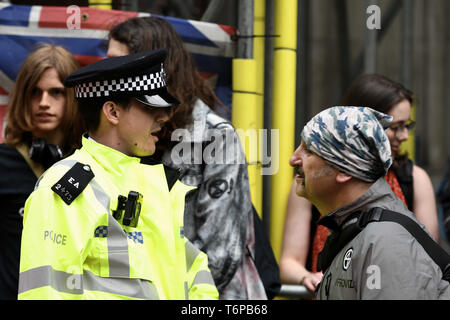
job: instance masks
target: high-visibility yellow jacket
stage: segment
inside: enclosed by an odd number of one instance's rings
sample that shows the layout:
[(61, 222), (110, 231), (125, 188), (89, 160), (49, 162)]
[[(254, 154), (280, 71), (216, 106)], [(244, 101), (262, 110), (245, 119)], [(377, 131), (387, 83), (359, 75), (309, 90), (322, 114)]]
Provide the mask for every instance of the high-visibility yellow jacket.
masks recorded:
[[(183, 224), (184, 197), (191, 188), (177, 181), (170, 189), (163, 165), (143, 165), (138, 158), (132, 157), (83, 137), (83, 147), (68, 158), (57, 163), (42, 175), (25, 205), (21, 251), (18, 299), (218, 299), (218, 293), (208, 268), (207, 256), (196, 248), (184, 237)], [(129, 191), (136, 191), (144, 196), (137, 227), (125, 226), (111, 215), (117, 208), (118, 195), (128, 196)], [(83, 180), (79, 171), (71, 170), (81, 164), (86, 173), (94, 174), (92, 179)], [(73, 201), (68, 205), (64, 199), (69, 199)]]

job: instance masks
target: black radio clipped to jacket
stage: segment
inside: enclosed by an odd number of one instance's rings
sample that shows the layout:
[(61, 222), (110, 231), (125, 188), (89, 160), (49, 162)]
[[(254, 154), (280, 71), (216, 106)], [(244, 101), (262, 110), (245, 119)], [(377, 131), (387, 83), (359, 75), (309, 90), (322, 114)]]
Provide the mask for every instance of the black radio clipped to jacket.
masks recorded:
[(137, 227), (138, 222), (142, 205), (143, 197), (139, 192), (134, 191), (130, 191), (127, 197), (120, 195), (118, 197), (118, 203), (117, 210), (113, 212), (113, 216), (117, 221), (122, 222), (123, 225), (133, 227)]

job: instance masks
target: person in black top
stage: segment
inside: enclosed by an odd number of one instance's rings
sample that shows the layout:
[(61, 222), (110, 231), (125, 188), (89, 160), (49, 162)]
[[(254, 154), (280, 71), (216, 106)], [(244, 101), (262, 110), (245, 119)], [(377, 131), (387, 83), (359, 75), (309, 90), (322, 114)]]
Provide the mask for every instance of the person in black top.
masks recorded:
[(22, 230), (23, 210), (25, 201), (33, 190), (38, 177), (55, 162), (68, 155), (80, 146), (84, 125), (77, 109), (73, 90), (66, 89), (62, 82), (68, 75), (79, 69), (79, 65), (71, 53), (61, 46), (42, 44), (26, 58), (18, 73), (15, 85), (11, 93), (6, 116), (5, 136), (4, 143), (0, 145), (0, 244), (0, 300), (17, 300), (20, 250)]

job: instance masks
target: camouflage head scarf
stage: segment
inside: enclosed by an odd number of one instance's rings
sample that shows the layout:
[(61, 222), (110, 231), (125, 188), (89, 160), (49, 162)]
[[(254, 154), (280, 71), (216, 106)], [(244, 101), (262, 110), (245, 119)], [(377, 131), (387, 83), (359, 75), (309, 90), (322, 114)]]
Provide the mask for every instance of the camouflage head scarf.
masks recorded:
[(372, 182), (385, 175), (392, 163), (390, 144), (384, 131), (391, 123), (393, 117), (366, 107), (356, 107), (338, 106), (324, 110), (310, 120), (303, 129), (301, 136), (307, 148), (338, 169), (352, 176), (367, 182)]

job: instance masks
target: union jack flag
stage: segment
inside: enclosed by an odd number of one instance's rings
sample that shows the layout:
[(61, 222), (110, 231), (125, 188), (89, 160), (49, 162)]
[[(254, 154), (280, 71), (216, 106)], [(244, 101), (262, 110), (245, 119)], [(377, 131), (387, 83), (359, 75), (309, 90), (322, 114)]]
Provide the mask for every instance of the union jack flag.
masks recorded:
[[(32, 6), (13, 5), (0, 3), (0, 47), (2, 51), (0, 58), (0, 129), (3, 133), (3, 121), (8, 101), (8, 94), (12, 89), (18, 72), (24, 60), (37, 43), (42, 42), (65, 46), (77, 59), (83, 66), (106, 57), (107, 39), (108, 30), (114, 25), (131, 17), (142, 16), (147, 16), (151, 14), (113, 10), (107, 10), (84, 7), (79, 7), (81, 19), (78, 26), (72, 27), (68, 24), (73, 12), (66, 7)], [(172, 24), (183, 40), (186, 48), (192, 55), (201, 74), (212, 84), (219, 99), (231, 109), (231, 65), (235, 52), (235, 46), (230, 37), (236, 32), (235, 28), (216, 24), (168, 17), (162, 17)], [(4, 135), (0, 135), (1, 142)]]

